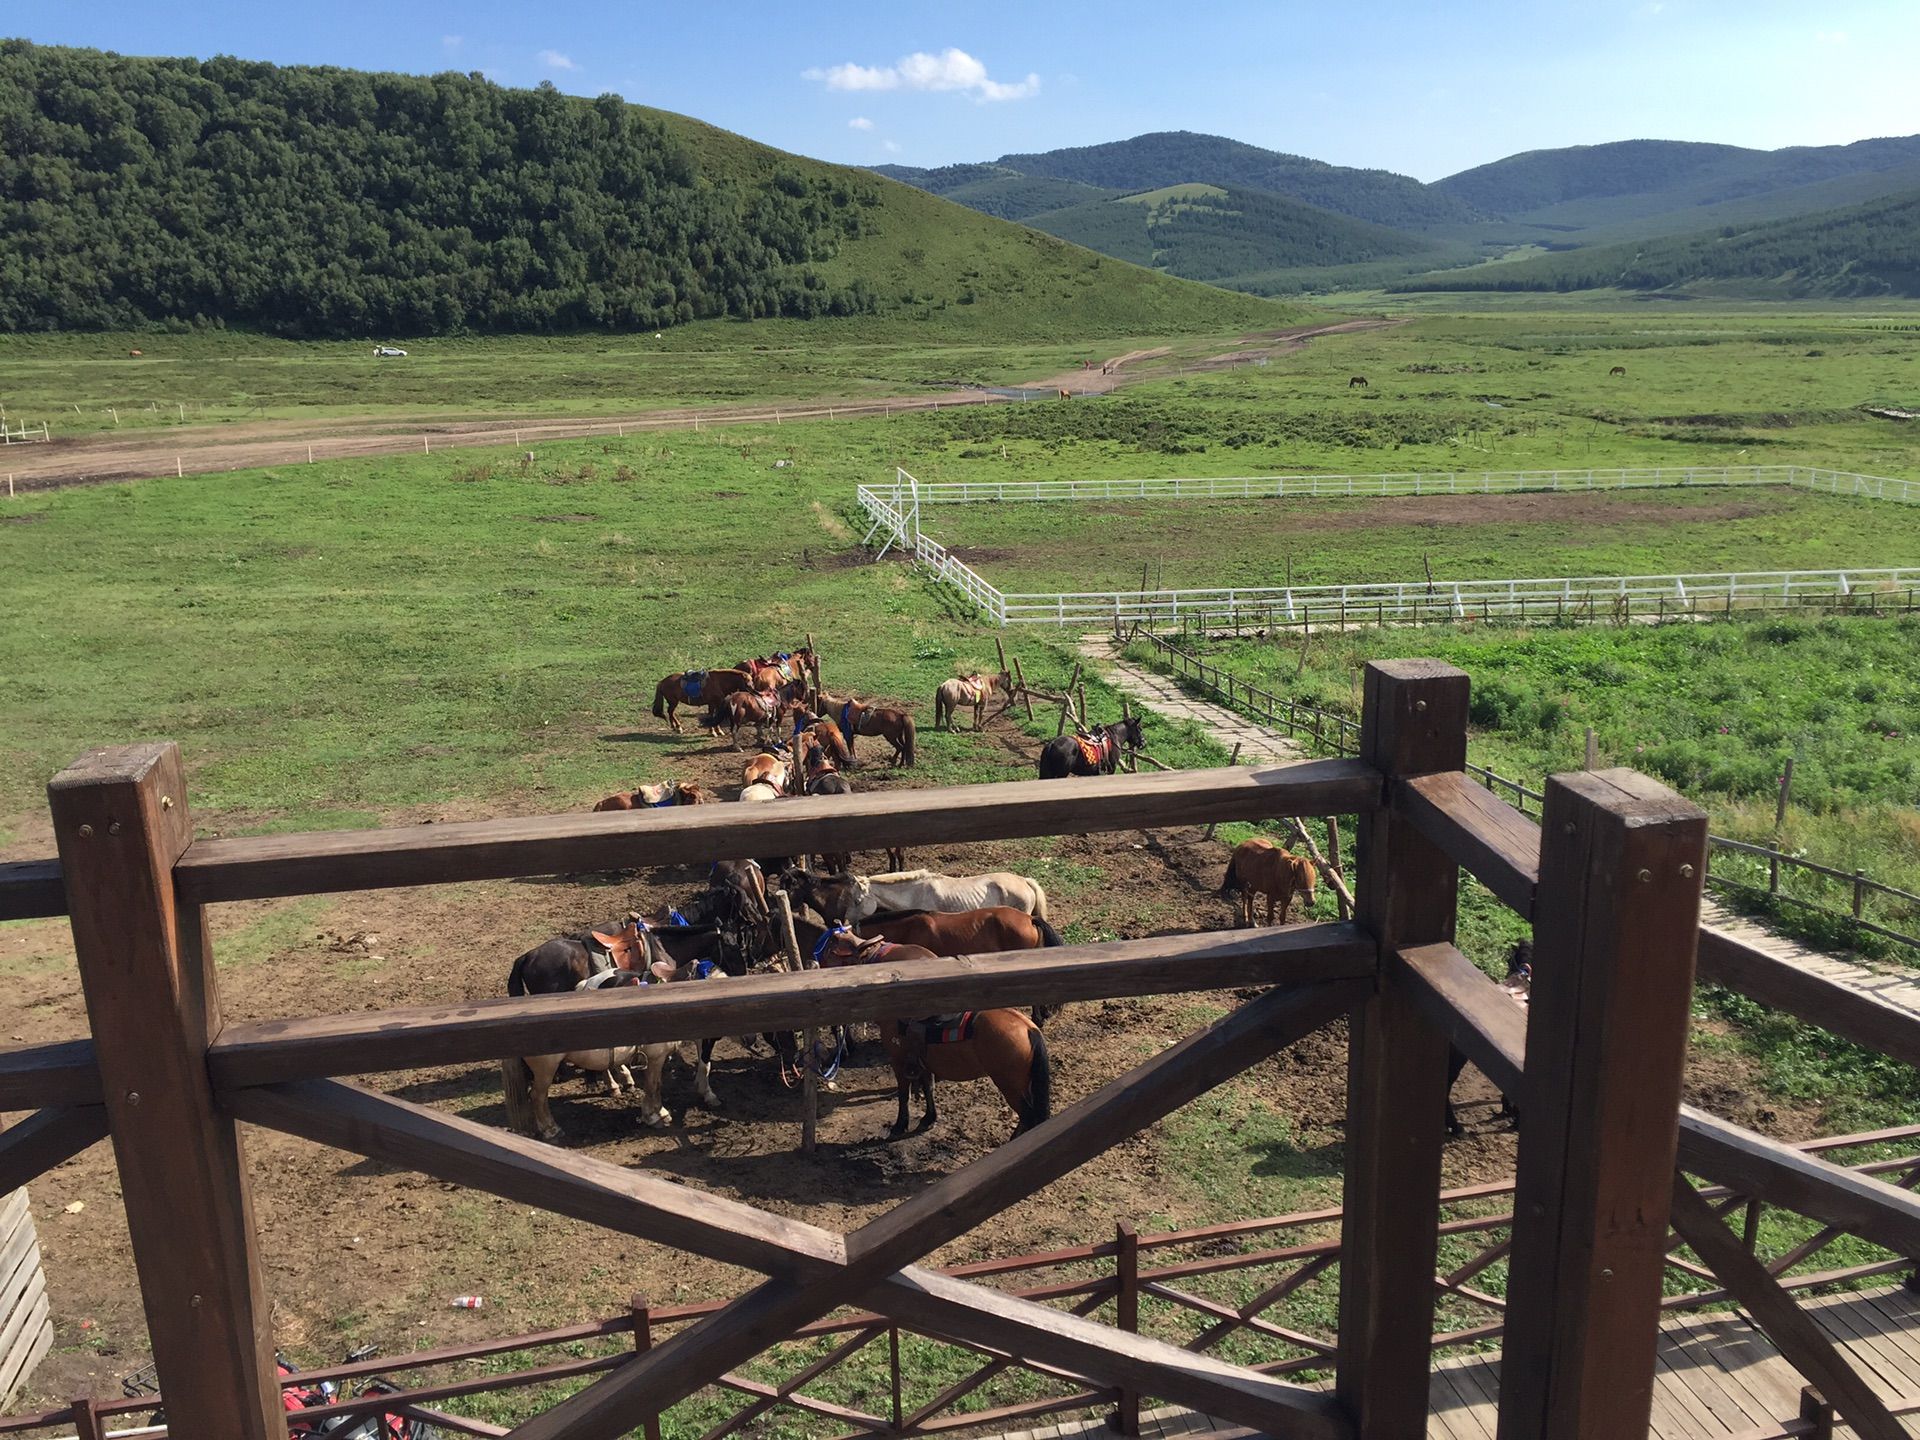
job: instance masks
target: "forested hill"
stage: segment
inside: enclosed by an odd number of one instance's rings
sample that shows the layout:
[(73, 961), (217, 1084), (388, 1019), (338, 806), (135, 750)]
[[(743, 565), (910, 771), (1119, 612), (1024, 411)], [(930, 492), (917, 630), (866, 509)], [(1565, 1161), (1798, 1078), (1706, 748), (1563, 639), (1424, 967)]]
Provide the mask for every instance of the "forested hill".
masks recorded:
[(1402, 290), (1460, 291), (1465, 290), (1565, 291), (1598, 288), (1671, 291), (1689, 287), (1772, 296), (1920, 296), (1920, 191), (1843, 209), (1751, 226), (1647, 242), (1593, 247), (1561, 254), (1420, 276), (1388, 288)]
[(1082, 334), (1162, 331), (1272, 321), (1269, 306), (1137, 270), (854, 170), (815, 163), (609, 96), (590, 101), (453, 74), (420, 77), (216, 60), (150, 59), (2, 41), (0, 58), (0, 331), (223, 323), (295, 336), (423, 335), (462, 330), (652, 329), (702, 318), (893, 313), (1008, 334), (1078, 318)]

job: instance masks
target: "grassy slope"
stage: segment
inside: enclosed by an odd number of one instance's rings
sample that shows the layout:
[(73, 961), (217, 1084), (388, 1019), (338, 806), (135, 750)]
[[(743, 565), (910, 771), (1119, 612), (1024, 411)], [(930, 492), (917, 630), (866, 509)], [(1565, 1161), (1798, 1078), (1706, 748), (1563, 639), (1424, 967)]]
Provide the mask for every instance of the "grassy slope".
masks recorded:
[(1001, 175), (937, 193), (946, 198), (986, 214), (1009, 220), (1021, 221), (1038, 214), (1088, 201), (1110, 198), (1112, 192), (1075, 182), (1023, 176)]

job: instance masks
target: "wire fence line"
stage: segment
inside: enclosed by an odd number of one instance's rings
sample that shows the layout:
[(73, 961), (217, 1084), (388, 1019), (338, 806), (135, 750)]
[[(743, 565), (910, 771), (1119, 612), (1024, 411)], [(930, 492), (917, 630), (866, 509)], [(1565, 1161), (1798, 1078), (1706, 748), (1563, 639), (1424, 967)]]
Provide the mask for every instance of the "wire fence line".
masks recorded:
[[(1883, 917), (1911, 925), (1920, 915), (1920, 894), (1868, 878), (1864, 871), (1835, 868), (1771, 846), (1709, 834), (1711, 852), (1720, 863), (1707, 879), (1726, 888), (1762, 892), (1919, 950), (1920, 938), (1868, 917), (1868, 905), (1876, 899), (1891, 913)], [(1171, 673), (1257, 721), (1302, 741), (1309, 749), (1340, 756), (1358, 755), (1360, 725), (1346, 716), (1275, 694), (1180, 648), (1165, 637), (1142, 631), (1134, 637), (1148, 644)], [(1545, 791), (1470, 762), (1463, 768), (1491, 791), (1505, 796), (1521, 812), (1539, 819)], [(1812, 899), (1782, 889), (1783, 867), (1809, 877), (1818, 898)], [(1845, 909), (1820, 902), (1837, 894)]]
[(1920, 567), (1472, 579), (1442, 582), (1364, 582), (1344, 585), (1211, 587), (1117, 591), (1005, 592), (921, 529), (924, 505), (1043, 500), (1250, 498), (1288, 494), (1420, 494), (1767, 485), (1920, 504), (1920, 484), (1894, 478), (1785, 465), (1342, 476), (1215, 477), (1118, 480), (921, 482), (899, 467), (891, 483), (857, 486), (856, 499), (872, 522), (866, 540), (885, 534), (882, 553), (897, 546), (958, 589), (996, 623), (1160, 627), (1395, 623), (1420, 624), (1502, 619), (1598, 623), (1709, 616), (1808, 605), (1841, 608), (1913, 610), (1920, 599)]

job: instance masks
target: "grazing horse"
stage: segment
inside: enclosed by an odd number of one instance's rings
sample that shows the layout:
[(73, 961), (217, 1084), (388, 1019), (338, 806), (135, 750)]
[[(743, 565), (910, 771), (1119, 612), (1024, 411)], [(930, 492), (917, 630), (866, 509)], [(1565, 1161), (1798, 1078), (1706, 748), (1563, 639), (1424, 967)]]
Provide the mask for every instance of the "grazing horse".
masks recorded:
[(593, 806), (593, 812), (634, 810), (706, 803), (708, 798), (702, 788), (695, 782), (668, 781), (653, 785), (641, 785), (630, 793), (607, 796)]
[[(1515, 943), (1509, 955), (1507, 976), (1499, 987), (1523, 1008), (1528, 1005), (1533, 973), (1533, 946), (1531, 940), (1523, 940)], [(1467, 1063), (1467, 1056), (1456, 1048), (1450, 1051), (1447, 1087), (1446, 1122), (1448, 1135), (1456, 1137), (1465, 1133), (1458, 1119), (1451, 1098), (1452, 1088)], [(1510, 1117), (1516, 1113), (1511, 1098), (1503, 1096), (1500, 1111), (1501, 1116)]]
[(744, 670), (717, 670), (678, 672), (665, 676), (657, 685), (652, 707), (653, 716), (666, 719), (674, 732), (678, 734), (681, 730), (675, 711), (680, 704), (706, 705), (711, 715), (726, 696), (739, 691), (753, 690), (752, 681)]
[[(924, 1104), (920, 1129), (928, 1129), (939, 1120), (933, 1080), (991, 1079), (1017, 1116), (1016, 1135), (1047, 1120), (1051, 1113), (1051, 1064), (1047, 1044), (1039, 1028), (1018, 1010), (994, 1009), (943, 1016), (882, 1022), (881, 1027), (896, 1085), (898, 1112), (888, 1138), (897, 1140), (909, 1130), (909, 1093), (918, 1089)], [(796, 920), (822, 967), (935, 958), (918, 946), (860, 937), (842, 926), (828, 932)]]
[(1316, 896), (1317, 872), (1311, 860), (1292, 854), (1268, 838), (1255, 837), (1242, 842), (1234, 849), (1219, 893), (1224, 899), (1237, 892), (1241, 895), (1240, 916), (1242, 925), (1253, 927), (1256, 894), (1267, 895), (1266, 925), (1274, 925), (1277, 904), (1280, 924), (1285, 925), (1294, 894), (1303, 889), (1307, 906), (1311, 906)]
[(952, 914), (1004, 906), (1044, 921), (1048, 919), (1047, 897), (1039, 882), (1007, 871), (963, 877), (949, 877), (925, 870), (862, 877), (840, 874), (788, 876), (790, 890), (798, 883), (805, 886), (805, 899), (826, 919), (856, 925), (878, 913), (919, 911)]
[(1143, 748), (1143, 735), (1140, 717), (1135, 714), (1113, 725), (1095, 725), (1090, 736), (1061, 736), (1046, 742), (1039, 756), (1038, 773), (1041, 779), (1112, 774), (1116, 772), (1123, 747), (1135, 750)]
[(916, 753), (916, 730), (911, 714), (901, 709), (880, 707), (855, 699), (834, 697), (822, 692), (819, 701), (825, 713), (836, 721), (846, 741), (850, 757), (855, 749), (855, 736), (876, 736), (886, 739), (893, 749), (893, 764), (913, 766)]
[(935, 729), (951, 729), (960, 706), (971, 706), (973, 713), (973, 729), (983, 728), (985, 708), (990, 697), (998, 691), (1007, 697), (999, 713), (1004, 713), (1012, 704), (1011, 688), (1013, 682), (1011, 674), (1003, 672), (996, 675), (979, 673), (947, 680), (937, 688), (935, 700)]
[(1366, 377), (1359, 375), (1352, 375), (1348, 381), (1349, 388), (1367, 388), (1369, 383)]
[(1626, 377), (1627, 373), (1625, 366), (1615, 365), (1609, 371), (1609, 377)]

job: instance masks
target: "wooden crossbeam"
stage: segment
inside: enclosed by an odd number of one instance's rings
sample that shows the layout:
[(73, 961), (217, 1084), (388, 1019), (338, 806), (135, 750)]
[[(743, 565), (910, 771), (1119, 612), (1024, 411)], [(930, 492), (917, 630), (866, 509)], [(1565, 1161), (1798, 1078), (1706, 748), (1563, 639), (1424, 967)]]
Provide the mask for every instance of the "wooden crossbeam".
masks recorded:
[[(1683, 1168), (1744, 1195), (1755, 1196), (1906, 1255), (1920, 1255), (1920, 1196), (1728, 1122), (1690, 1105), (1682, 1105), (1679, 1122), (1679, 1159)], [(1389, 959), (1388, 982), (1405, 987), (1416, 1006), (1506, 1095), (1519, 1100), (1525, 1060), (1525, 1012), (1450, 944), (1405, 949)]]
[(85, 1106), (102, 1104), (103, 1093), (92, 1039), (81, 1039), (0, 1050), (0, 1112), (54, 1106)]
[(694, 984), (485, 1000), (228, 1026), (207, 1054), (215, 1086), (230, 1089), (334, 1075), (479, 1061), (603, 1046), (675, 1041), (689, 1036), (761, 1033), (767, 1030), (967, 1009), (1332, 980), (1372, 974), (1377, 963), (1373, 942), (1352, 924), (1331, 924), (1254, 932), (1208, 933), (1023, 952), (731, 978)]
[(774, 807), (700, 806), (599, 814), (578, 814), (373, 830), (202, 840), (192, 845), (173, 871), (182, 898), (201, 903), (535, 875), (688, 864), (754, 855), (835, 852), (1270, 818), (1277, 816), (1367, 813), (1381, 805), (1380, 776), (1358, 760), (1328, 760), (1281, 766), (1090, 777), (1068, 788), (1030, 780), (942, 788), (937, 806), (915, 790), (874, 792), (848, 797), (801, 797)]
[(67, 900), (63, 872), (58, 859), (49, 859), (0, 863), (0, 921), (53, 917), (67, 914)]
[(1805, 1313), (1757, 1257), (1749, 1252), (1683, 1175), (1675, 1174), (1670, 1218), (1674, 1229), (1709, 1266), (1785, 1358), (1834, 1403), (1857, 1434), (1869, 1440), (1905, 1440), (1907, 1431), (1811, 1316)]
[(234, 1091), (228, 1101), (242, 1118), (778, 1276), (514, 1433), (528, 1438), (617, 1436), (835, 1306), (856, 1301), (928, 1333), (1057, 1365), (1099, 1384), (1126, 1385), (1288, 1433), (1335, 1436), (1347, 1433), (1332, 1402), (1214, 1361), (1197, 1367), (1176, 1348), (1130, 1336), (1046, 1308), (905, 1268), (915, 1259), (1349, 1008), (1368, 987), (1351, 980), (1269, 994), (1144, 1063), (1048, 1123), (1008, 1143), (846, 1238), (699, 1192), (329, 1080)]
[(1540, 838), (1539, 825), (1471, 780), (1460, 770), (1451, 770), (1409, 778), (1395, 790), (1396, 808), (1413, 822), (1415, 828), (1520, 915), (1531, 919), (1539, 872)]
[(108, 1136), (109, 1120), (102, 1105), (42, 1109), (0, 1134), (0, 1194), (9, 1193)]

